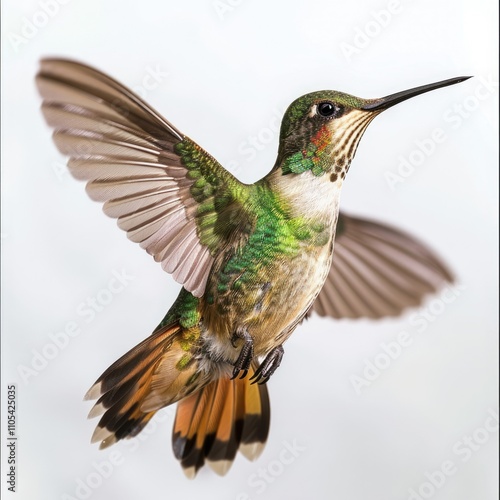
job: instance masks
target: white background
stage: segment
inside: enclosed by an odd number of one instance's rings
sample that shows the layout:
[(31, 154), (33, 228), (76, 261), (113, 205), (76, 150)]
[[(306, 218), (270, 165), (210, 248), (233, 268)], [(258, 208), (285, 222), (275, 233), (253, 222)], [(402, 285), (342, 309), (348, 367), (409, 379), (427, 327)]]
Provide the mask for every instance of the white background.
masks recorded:
[[(497, 499), (497, 434), (492, 416), (497, 409), (497, 161), (497, 2), (490, 0), (313, 1), (267, 2), (263, 0), (127, 1), (69, 0), (44, 14), (41, 1), (3, 2), (2, 37), (2, 209), (3, 289), (2, 314), (2, 430), (6, 423), (5, 390), (8, 383), (18, 384), (18, 499), (120, 498), (295, 499), (403, 500), (413, 498), (458, 499)], [(365, 97), (378, 97), (419, 85), (461, 75), (475, 75), (472, 80), (407, 101), (378, 117), (365, 134), (344, 186), (342, 206), (347, 211), (390, 222), (417, 235), (440, 253), (456, 274), (460, 287), (449, 303), (432, 296), (425, 304), (427, 319), (416, 323), (415, 310), (395, 320), (350, 322), (314, 318), (299, 328), (287, 344), (284, 362), (271, 381), (272, 428), (265, 452), (254, 464), (240, 456), (224, 479), (204, 469), (193, 482), (185, 478), (170, 449), (172, 409), (138, 441), (100, 451), (88, 442), (96, 422), (85, 420), (91, 404), (82, 402), (83, 394), (102, 371), (123, 353), (151, 333), (172, 302), (179, 288), (144, 251), (130, 241), (62, 168), (66, 160), (57, 153), (38, 108), (40, 103), (33, 81), (40, 56), (65, 56), (93, 64), (136, 90), (182, 131), (196, 140), (241, 179), (248, 182), (263, 177), (272, 166), (277, 148), (276, 124), (290, 101), (307, 92), (327, 88)], [(380, 344), (394, 342), (401, 330), (409, 333), (413, 343), (357, 393), (351, 381), (384, 351)], [(134, 277), (92, 321), (78, 312), (81, 303), (105, 289), (115, 270)], [(75, 322), (80, 333), (55, 354), (49, 338)], [(402, 157), (421, 163), (391, 190), (386, 172), (396, 173)], [(446, 138), (424, 157), (415, 141), (430, 139), (435, 128), (443, 129)], [(115, 465), (106, 478), (97, 475), (95, 465), (114, 458)], [(5, 434), (2, 438), (2, 492), (6, 487)], [(259, 136), (261, 150), (249, 151), (249, 136)], [(283, 452), (286, 443), (298, 447), (293, 462)], [(53, 357), (32, 366), (33, 358), (44, 352)], [(153, 68), (161, 72), (153, 86), (147, 76)], [(91, 490), (76, 489), (80, 481), (91, 483)], [(450, 465), (449, 476), (434, 473)]]

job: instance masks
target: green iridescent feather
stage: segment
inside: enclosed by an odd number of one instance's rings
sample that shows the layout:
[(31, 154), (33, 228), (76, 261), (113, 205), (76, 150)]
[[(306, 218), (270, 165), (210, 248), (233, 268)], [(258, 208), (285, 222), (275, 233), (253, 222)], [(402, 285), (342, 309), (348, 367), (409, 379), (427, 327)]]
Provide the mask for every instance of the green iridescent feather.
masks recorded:
[(216, 254), (233, 229), (242, 223), (245, 218), (245, 211), (243, 207), (249, 195), (248, 187), (240, 182), (226, 170), (211, 156), (187, 137), (186, 138), (175, 146), (175, 151), (180, 157), (183, 164), (188, 170), (187, 178), (194, 181), (190, 189), (190, 194), (197, 204), (196, 213), (197, 233), (201, 243), (209, 249), (212, 255)]

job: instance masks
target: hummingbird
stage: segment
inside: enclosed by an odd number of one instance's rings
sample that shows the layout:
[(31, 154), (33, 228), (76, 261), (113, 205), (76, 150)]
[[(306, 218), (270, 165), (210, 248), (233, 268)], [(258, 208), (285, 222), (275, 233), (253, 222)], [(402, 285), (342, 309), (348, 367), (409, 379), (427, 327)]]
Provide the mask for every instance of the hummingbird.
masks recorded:
[(378, 318), (400, 314), (405, 308), (420, 304), (424, 296), (454, 278), (437, 256), (413, 237), (388, 225), (338, 212), (341, 188), (364, 131), (375, 117), (394, 105), (421, 94), (463, 81), (470, 77), (458, 77), (374, 99), (364, 99), (332, 90), (317, 91), (301, 96), (288, 107), (282, 121), (276, 162), (268, 174), (253, 184), (243, 184), (194, 141), (182, 133), (128, 88), (96, 69), (67, 59), (43, 59), (36, 80), (43, 101), (42, 110), (48, 125), (54, 128), (53, 138), (60, 152), (69, 157), (68, 166), (73, 177), (86, 182), (86, 191), (134, 242), (139, 243), (182, 287), (177, 299), (152, 334), (107, 368), (84, 397), (96, 401), (88, 417), (101, 416), (91, 440), (104, 448), (124, 438), (136, 437), (159, 409), (178, 402), (172, 437), (173, 451), (187, 476), (192, 478), (206, 462), (220, 476), (228, 471), (238, 450), (251, 461), (261, 454), (269, 432), (270, 407), (267, 383), (282, 361), (285, 341), (310, 313), (336, 318)]

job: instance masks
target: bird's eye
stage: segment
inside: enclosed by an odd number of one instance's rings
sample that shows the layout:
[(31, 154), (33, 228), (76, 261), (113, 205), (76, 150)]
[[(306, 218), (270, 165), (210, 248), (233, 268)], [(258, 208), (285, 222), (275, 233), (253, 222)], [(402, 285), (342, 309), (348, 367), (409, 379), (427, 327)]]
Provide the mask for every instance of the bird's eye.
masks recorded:
[(319, 115), (325, 118), (331, 118), (337, 116), (339, 113), (339, 107), (329, 101), (323, 101), (325, 102), (320, 102), (317, 106), (317, 111)]

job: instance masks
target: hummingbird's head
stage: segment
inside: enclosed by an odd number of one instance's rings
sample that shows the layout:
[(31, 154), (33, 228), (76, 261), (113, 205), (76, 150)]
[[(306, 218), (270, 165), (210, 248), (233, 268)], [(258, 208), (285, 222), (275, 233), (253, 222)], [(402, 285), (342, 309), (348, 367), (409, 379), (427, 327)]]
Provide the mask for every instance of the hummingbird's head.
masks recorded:
[(432, 90), (463, 81), (471, 77), (459, 77), (432, 84), (422, 86), (377, 99), (364, 99), (340, 92), (327, 90), (310, 93), (299, 98), (290, 105), (283, 118), (280, 134), (280, 145), (275, 169), (280, 168), (282, 174), (300, 174), (309, 171), (315, 176), (329, 175), (329, 179), (334, 182), (344, 179), (362, 136), (371, 121), (384, 110), (407, 99)]

